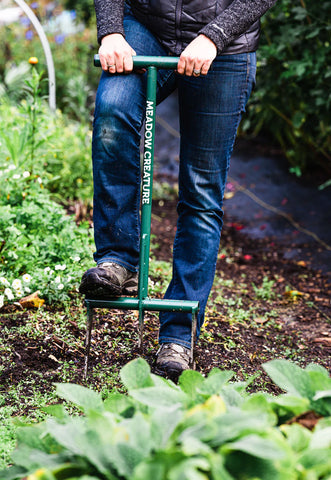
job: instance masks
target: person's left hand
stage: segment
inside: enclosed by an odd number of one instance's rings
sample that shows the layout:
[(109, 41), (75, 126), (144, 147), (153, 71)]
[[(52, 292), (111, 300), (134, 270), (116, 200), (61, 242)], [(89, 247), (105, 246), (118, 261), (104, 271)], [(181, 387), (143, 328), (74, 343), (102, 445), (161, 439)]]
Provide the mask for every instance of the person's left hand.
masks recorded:
[(186, 47), (180, 56), (177, 68), (178, 73), (183, 75), (192, 76), (206, 75), (213, 61), (217, 54), (217, 48), (213, 41), (201, 33)]

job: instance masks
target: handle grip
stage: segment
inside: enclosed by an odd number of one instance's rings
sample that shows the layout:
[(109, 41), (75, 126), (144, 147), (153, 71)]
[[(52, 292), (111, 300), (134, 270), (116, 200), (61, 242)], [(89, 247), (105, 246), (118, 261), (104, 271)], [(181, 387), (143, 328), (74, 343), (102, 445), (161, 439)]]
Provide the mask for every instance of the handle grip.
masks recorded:
[[(153, 66), (159, 68), (172, 69), (176, 69), (180, 57), (164, 56), (133, 56), (133, 66), (137, 68), (147, 68)], [(101, 66), (100, 59), (97, 53), (94, 57), (94, 66), (99, 67)]]

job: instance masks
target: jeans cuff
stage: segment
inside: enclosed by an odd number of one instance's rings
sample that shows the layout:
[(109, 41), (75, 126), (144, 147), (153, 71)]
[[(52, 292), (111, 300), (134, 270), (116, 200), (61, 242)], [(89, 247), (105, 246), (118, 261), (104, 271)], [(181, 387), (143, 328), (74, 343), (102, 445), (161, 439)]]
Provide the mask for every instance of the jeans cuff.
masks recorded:
[(174, 337), (160, 337), (159, 340), (159, 344), (169, 343), (173, 343), (178, 344), (185, 347), (190, 349), (191, 347), (191, 343), (190, 341), (188, 342), (182, 339), (181, 339)]

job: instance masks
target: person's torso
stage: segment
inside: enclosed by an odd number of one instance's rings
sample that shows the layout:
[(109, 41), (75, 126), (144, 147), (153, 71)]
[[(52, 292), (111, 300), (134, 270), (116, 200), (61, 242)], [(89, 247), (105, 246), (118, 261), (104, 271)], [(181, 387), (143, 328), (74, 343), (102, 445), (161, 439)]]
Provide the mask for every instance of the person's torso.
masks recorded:
[[(195, 38), (199, 30), (216, 18), (226, 8), (231, 4), (233, 0), (129, 0), (133, 13), (138, 20), (149, 28), (166, 48), (175, 55), (179, 55), (186, 46), (191, 41)], [(222, 51), (222, 54), (242, 53), (255, 51), (258, 45), (260, 26), (259, 22), (255, 22), (246, 32), (238, 37)]]

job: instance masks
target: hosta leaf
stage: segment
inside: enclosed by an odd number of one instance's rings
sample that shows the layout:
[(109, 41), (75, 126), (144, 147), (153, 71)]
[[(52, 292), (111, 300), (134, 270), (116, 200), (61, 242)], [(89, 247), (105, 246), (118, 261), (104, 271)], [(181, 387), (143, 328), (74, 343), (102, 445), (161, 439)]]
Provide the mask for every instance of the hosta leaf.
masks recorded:
[(221, 454), (217, 453), (213, 453), (208, 456), (208, 458), (211, 466), (212, 478), (214, 480), (235, 480), (233, 476), (227, 471), (224, 465), (225, 461), (224, 462), (224, 458)]
[(128, 416), (132, 416), (135, 409), (133, 399), (125, 395), (116, 392), (109, 395), (104, 402), (104, 407), (107, 411), (127, 417)]
[(303, 452), (309, 445), (312, 435), (312, 433), (306, 428), (296, 423), (289, 425), (283, 425), (280, 427), (281, 431), (285, 434), (286, 439), (293, 450), (298, 453)]
[(303, 466), (307, 471), (311, 470), (315, 473), (316, 477), (312, 477), (317, 479), (321, 478), (325, 478), (321, 476), (327, 474), (331, 474), (331, 460), (330, 448), (324, 449), (310, 450), (305, 453), (298, 459), (298, 463)]
[(331, 456), (331, 427), (328, 427), (323, 429), (315, 431), (312, 436), (310, 444), (311, 449), (320, 449), (329, 448), (330, 450), (330, 458)]
[(5, 470), (0, 470), (0, 476), (1, 480), (18, 480), (23, 478), (25, 477), (27, 473), (26, 469), (20, 466), (16, 465), (14, 465)]
[(158, 408), (154, 410), (151, 416), (151, 433), (153, 440), (156, 449), (160, 449), (165, 448), (169, 439), (170, 438), (179, 422), (183, 417), (183, 410), (175, 406), (171, 409)]
[(135, 389), (150, 387), (155, 386), (151, 376), (151, 372), (150, 368), (148, 364), (144, 359), (138, 358), (126, 364), (121, 370), (120, 374), (122, 382), (129, 391)]
[(285, 453), (278, 445), (266, 438), (261, 437), (257, 435), (251, 434), (253, 435), (248, 435), (234, 442), (224, 445), (221, 450), (222, 452), (233, 451), (241, 451), (250, 455), (266, 460), (277, 460), (284, 457)]
[(198, 396), (197, 390), (199, 386), (203, 383), (205, 379), (204, 378), (199, 372), (192, 370), (186, 370), (180, 375), (178, 385), (179, 383), (180, 388), (190, 397), (194, 399)]
[(281, 388), (291, 394), (309, 398), (313, 396), (313, 391), (310, 382), (308, 373), (295, 364), (285, 360), (276, 359), (262, 365), (264, 369), (274, 382)]
[(174, 389), (170, 387), (164, 386), (166, 387), (154, 387), (144, 388), (137, 390), (133, 390), (130, 392), (132, 397), (144, 404), (150, 407), (155, 408), (163, 407), (168, 408), (172, 408), (177, 405), (178, 406), (182, 405), (184, 407), (188, 400), (187, 396), (182, 390), (178, 389)]
[(164, 474), (165, 470), (165, 465), (159, 462), (155, 461), (149, 462), (143, 462), (138, 465), (135, 469), (133, 475), (132, 480), (164, 480), (165, 476)]
[(92, 390), (82, 386), (75, 384), (61, 384), (56, 384), (56, 391), (57, 395), (66, 400), (72, 402), (76, 405), (83, 409), (84, 412), (88, 412), (90, 410), (103, 410), (103, 403), (100, 395), (96, 392)]
[(279, 416), (283, 416), (289, 413), (295, 416), (300, 414), (308, 410), (310, 403), (308, 399), (300, 396), (297, 396), (286, 394), (282, 395), (275, 397), (270, 397), (269, 401), (274, 410), (277, 408), (279, 412), (278, 411)]
[(327, 390), (325, 391), (318, 391), (313, 398), (314, 401), (324, 398), (331, 398), (331, 390)]
[(222, 388), (233, 376), (235, 372), (229, 371), (222, 371), (218, 369), (213, 369), (208, 376), (201, 385), (197, 388), (197, 392), (202, 394), (206, 396), (207, 395), (219, 394)]
[(170, 480), (208, 480), (208, 476), (202, 472), (204, 471), (209, 471), (210, 467), (209, 463), (205, 458), (199, 457), (192, 457), (184, 460), (170, 469), (167, 476)]
[(251, 434), (262, 433), (274, 425), (274, 420), (268, 413), (258, 412), (255, 415), (251, 412), (245, 412), (235, 408), (219, 417), (214, 419), (212, 424), (213, 428), (213, 435), (210, 439), (206, 438), (206, 441), (215, 446), (219, 446), (226, 442), (233, 440), (241, 436)]

